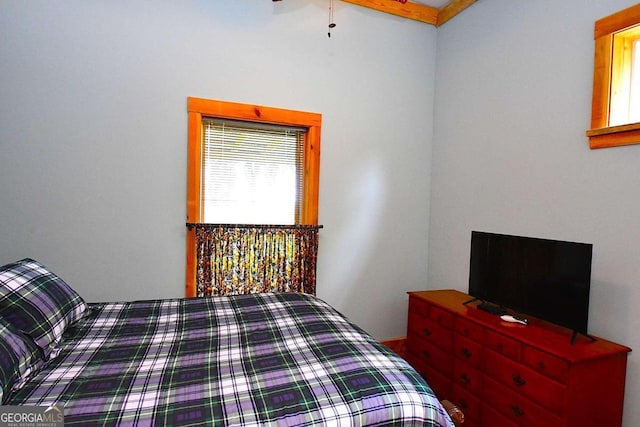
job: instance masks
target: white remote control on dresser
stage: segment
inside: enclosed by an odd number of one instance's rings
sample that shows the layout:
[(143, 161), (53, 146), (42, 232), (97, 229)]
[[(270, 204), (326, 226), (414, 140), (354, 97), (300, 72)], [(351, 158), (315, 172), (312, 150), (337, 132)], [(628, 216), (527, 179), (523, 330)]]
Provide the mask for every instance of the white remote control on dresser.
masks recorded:
[(514, 323), (519, 323), (525, 325), (529, 324), (527, 319), (515, 317), (511, 315), (503, 315), (499, 317), (504, 321)]

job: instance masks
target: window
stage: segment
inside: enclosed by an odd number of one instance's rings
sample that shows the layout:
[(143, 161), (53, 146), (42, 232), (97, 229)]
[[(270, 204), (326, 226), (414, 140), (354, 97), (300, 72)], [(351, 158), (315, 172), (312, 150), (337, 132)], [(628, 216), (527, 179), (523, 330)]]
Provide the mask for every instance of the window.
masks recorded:
[[(319, 166), (321, 114), (195, 98), (188, 98), (189, 123), (188, 135), (187, 223), (275, 224), (318, 225)], [(186, 296), (195, 296), (195, 284), (196, 262), (194, 229), (188, 229), (187, 236)]]
[(595, 22), (595, 53), (591, 129), (586, 132), (589, 139), (591, 148), (599, 148), (640, 143), (640, 3)]
[[(629, 107), (629, 116), (631, 122), (640, 122), (640, 32), (638, 30), (638, 35), (633, 43), (632, 63), (631, 67), (632, 71), (631, 76)], [(640, 30), (640, 26), (636, 28)]]
[(297, 224), (301, 216), (302, 196), (304, 137), (307, 129), (284, 126), (207, 118), (203, 118), (203, 185), (201, 205), (203, 212), (203, 222), (210, 223), (243, 224)]
[(640, 79), (639, 75), (640, 73), (638, 51), (638, 43), (640, 40), (640, 24), (627, 30), (622, 31), (613, 35), (613, 60), (611, 86), (611, 93), (609, 125), (614, 126), (623, 125), (631, 123), (640, 122), (640, 118), (638, 114), (638, 107), (640, 104), (638, 97)]

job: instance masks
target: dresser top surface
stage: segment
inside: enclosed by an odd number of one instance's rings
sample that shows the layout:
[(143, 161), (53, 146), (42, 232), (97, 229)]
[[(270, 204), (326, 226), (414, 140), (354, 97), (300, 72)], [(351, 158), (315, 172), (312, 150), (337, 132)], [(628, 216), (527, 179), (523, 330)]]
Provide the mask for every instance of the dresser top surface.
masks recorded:
[(625, 355), (632, 350), (625, 346), (595, 336), (595, 341), (583, 335), (578, 334), (573, 344), (571, 340), (573, 331), (527, 315), (519, 315), (528, 319), (528, 325), (505, 322), (498, 316), (476, 308), (479, 302), (468, 302), (473, 299), (468, 294), (455, 290), (431, 290), (408, 292), (410, 296), (434, 303), (469, 320), (484, 326), (493, 331), (543, 350), (572, 362), (585, 361), (601, 357), (607, 357), (617, 354)]

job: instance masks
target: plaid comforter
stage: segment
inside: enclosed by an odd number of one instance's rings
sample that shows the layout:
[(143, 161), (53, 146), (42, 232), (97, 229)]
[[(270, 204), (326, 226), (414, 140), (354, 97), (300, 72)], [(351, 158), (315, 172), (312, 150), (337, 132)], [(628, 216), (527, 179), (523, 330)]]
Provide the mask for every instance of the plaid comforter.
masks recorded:
[(452, 426), (450, 420), (423, 379), (405, 362), (350, 322), (321, 300), (304, 294), (260, 294), (228, 297), (158, 300), (90, 305), (90, 314), (67, 334), (60, 354), (9, 400), (8, 405), (64, 406), (65, 425), (99, 426), (104, 425), (184, 426), (191, 425), (401, 425)]

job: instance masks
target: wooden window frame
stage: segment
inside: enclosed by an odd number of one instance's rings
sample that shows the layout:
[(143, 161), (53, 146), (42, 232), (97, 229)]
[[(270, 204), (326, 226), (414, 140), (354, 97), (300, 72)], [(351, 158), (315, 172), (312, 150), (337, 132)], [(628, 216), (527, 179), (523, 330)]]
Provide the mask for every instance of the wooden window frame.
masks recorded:
[[(302, 210), (301, 225), (318, 225), (318, 217), (320, 142), (322, 114), (230, 102), (188, 97), (188, 164), (187, 187), (187, 223), (200, 223), (203, 216), (203, 207), (201, 203), (203, 147), (203, 132), (202, 117), (209, 117), (290, 126), (303, 127), (307, 129), (304, 145), (304, 160)], [(196, 297), (196, 261), (195, 230), (187, 228), (186, 242), (186, 297)]]
[(614, 126), (610, 126), (610, 118), (611, 104), (613, 100), (612, 91), (612, 83), (616, 77), (615, 72), (616, 56), (614, 41), (615, 34), (640, 24), (640, 3), (596, 21), (594, 30), (595, 48), (592, 105), (591, 129), (586, 131), (591, 149), (636, 144), (640, 144), (640, 123), (632, 123)]

